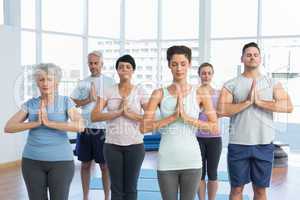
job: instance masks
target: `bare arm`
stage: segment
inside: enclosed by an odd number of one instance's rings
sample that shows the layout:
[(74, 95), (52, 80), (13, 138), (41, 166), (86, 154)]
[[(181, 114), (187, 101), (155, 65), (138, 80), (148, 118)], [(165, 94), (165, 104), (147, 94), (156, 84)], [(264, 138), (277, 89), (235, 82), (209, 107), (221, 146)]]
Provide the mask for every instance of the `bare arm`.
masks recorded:
[(96, 105), (92, 111), (91, 115), (91, 119), (93, 123), (94, 122), (110, 120), (114, 119), (122, 115), (123, 110), (119, 110), (114, 112), (108, 112), (106, 113), (102, 112), (103, 110), (107, 105), (107, 101), (100, 97), (97, 97), (97, 100)]
[(264, 109), (274, 112), (289, 113), (291, 113), (293, 110), (293, 106), (290, 98), (288, 94), (284, 89), (280, 83), (279, 83), (274, 87), (273, 91), (274, 101), (270, 101), (260, 100), (259, 99), (256, 93), (255, 97), (256, 95), (255, 101), (255, 105), (256, 105), (261, 108)]
[(29, 122), (24, 122), (27, 118), (28, 113), (22, 110), (20, 110), (12, 116), (7, 122), (4, 129), (4, 132), (9, 133), (14, 133), (23, 131), (38, 127), (39, 126), (41, 125), (41, 120)]
[(174, 114), (160, 120), (155, 121), (155, 112), (157, 108), (163, 97), (163, 93), (162, 89), (156, 89), (152, 94), (146, 109), (143, 119), (140, 126), (140, 131), (143, 133), (152, 131), (163, 127), (177, 120), (177, 113), (175, 112)]
[(221, 91), (220, 96), (218, 102), (217, 108), (217, 112), (219, 116), (224, 116), (229, 117), (238, 113), (244, 110), (250, 106), (252, 104), (250, 100), (248, 100), (248, 99), (240, 103), (233, 103), (233, 97), (231, 93), (225, 88), (223, 87)]

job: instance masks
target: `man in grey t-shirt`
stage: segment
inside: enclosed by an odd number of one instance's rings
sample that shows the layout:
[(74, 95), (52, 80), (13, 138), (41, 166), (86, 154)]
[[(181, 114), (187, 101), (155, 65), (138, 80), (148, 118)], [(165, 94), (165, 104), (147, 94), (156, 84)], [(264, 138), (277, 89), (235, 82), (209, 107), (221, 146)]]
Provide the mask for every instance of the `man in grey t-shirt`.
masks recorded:
[(226, 82), (221, 91), (217, 110), (219, 115), (230, 117), (229, 143), (228, 148), (228, 167), (231, 187), (230, 200), (241, 200), (244, 186), (247, 183), (252, 182), (254, 193), (254, 199), (259, 200), (267, 200), (266, 189), (269, 185), (272, 169), (273, 154), (274, 148), (272, 143), (274, 139), (274, 133), (273, 112), (292, 112), (293, 106), (287, 93), (279, 82), (275, 82), (273, 79), (261, 74), (259, 68), (261, 61), (260, 49), (256, 43), (252, 42), (247, 44), (243, 47), (241, 61), (244, 65), (244, 72), (240, 75)]

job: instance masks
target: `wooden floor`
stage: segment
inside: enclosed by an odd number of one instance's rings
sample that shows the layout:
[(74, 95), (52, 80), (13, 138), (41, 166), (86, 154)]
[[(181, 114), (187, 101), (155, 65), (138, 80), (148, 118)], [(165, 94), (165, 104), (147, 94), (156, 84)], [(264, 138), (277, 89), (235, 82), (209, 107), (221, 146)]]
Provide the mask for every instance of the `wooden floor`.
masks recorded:
[[(268, 190), (268, 194), (269, 200), (296, 200), (300, 199), (299, 195), (300, 185), (300, 153), (293, 152), (289, 154), (289, 168), (275, 168), (273, 171), (271, 187)], [(0, 169), (0, 200), (28, 200), (26, 189), (22, 178), (21, 171), (19, 166), (15, 166), (2, 169)], [(82, 196), (80, 176), (80, 164), (78, 161), (75, 162), (76, 166), (75, 175), (71, 187), (69, 200), (81, 200)], [(155, 168), (157, 153), (155, 152), (147, 152), (142, 168)], [(104, 199), (103, 194), (101, 190), (94, 190), (90, 192), (90, 200), (99, 200)], [(230, 188), (228, 182), (221, 182), (219, 188), (219, 193), (228, 194)], [(222, 170), (226, 170), (226, 149), (224, 149), (221, 158), (219, 169)], [(252, 192), (251, 185), (247, 185), (245, 188), (245, 193), (249, 195), (252, 199)], [(96, 165), (93, 171), (95, 176), (100, 176), (98, 168), (97, 169)]]

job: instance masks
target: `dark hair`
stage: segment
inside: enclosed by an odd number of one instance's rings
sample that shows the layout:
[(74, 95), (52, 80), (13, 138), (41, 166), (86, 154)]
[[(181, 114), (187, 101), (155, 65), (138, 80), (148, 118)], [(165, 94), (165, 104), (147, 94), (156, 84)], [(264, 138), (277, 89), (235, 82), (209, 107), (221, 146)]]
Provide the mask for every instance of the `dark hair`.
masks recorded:
[(200, 72), (202, 68), (206, 67), (210, 67), (211, 68), (213, 73), (214, 73), (214, 69), (213, 65), (207, 62), (205, 62), (201, 64), (198, 69), (198, 75), (200, 75)]
[(182, 45), (183, 46), (172, 46), (167, 49), (167, 56), (168, 64), (170, 64), (170, 61), (173, 55), (176, 54), (181, 54), (185, 55), (185, 57), (189, 60), (187, 61), (191, 62), (192, 52), (190, 48)]
[(246, 44), (243, 46), (242, 53), (243, 56), (247, 48), (252, 47), (254, 47), (258, 49), (258, 50), (260, 54), (260, 48), (259, 48), (257, 43), (253, 42), (251, 42)]
[(126, 62), (131, 64), (133, 68), (134, 71), (136, 68), (135, 60), (134, 59), (131, 55), (127, 54), (125, 55), (124, 55), (118, 58), (117, 62), (116, 60), (116, 65), (115, 67), (117, 71), (119, 63), (120, 62)]

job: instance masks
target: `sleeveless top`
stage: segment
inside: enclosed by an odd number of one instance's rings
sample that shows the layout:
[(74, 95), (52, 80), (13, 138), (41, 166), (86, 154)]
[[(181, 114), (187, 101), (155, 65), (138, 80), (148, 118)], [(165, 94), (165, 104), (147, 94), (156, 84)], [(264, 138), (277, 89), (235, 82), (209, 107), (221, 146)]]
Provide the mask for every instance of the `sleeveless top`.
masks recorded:
[[(167, 170), (198, 169), (202, 167), (201, 155), (200, 148), (195, 135), (197, 128), (184, 122), (180, 119), (177, 120), (164, 127), (160, 130), (161, 134), (161, 139), (160, 146), (158, 154), (158, 170), (162, 171)], [(183, 100), (184, 108), (187, 115), (196, 119), (197, 119), (200, 111), (199, 105), (196, 98), (197, 88), (196, 86), (193, 86), (189, 94), (186, 95)], [(163, 118), (167, 117), (171, 115), (175, 112), (177, 101), (177, 97), (170, 95), (167, 88), (163, 88), (163, 98), (160, 104), (160, 111)]]
[[(196, 134), (198, 136), (196, 137), (207, 138), (212, 138), (221, 137), (221, 129), (220, 131), (218, 134), (214, 134), (214, 135), (206, 131), (201, 130), (199, 129)], [(211, 98), (213, 105), (213, 106), (216, 111), (218, 100), (220, 93), (218, 90), (214, 90), (213, 95), (212, 93)], [(208, 121), (208, 117), (207, 116), (204, 112), (200, 112), (199, 115), (198, 119), (202, 121)], [(221, 122), (222, 121), (218, 120), (219, 126), (221, 128)]]

